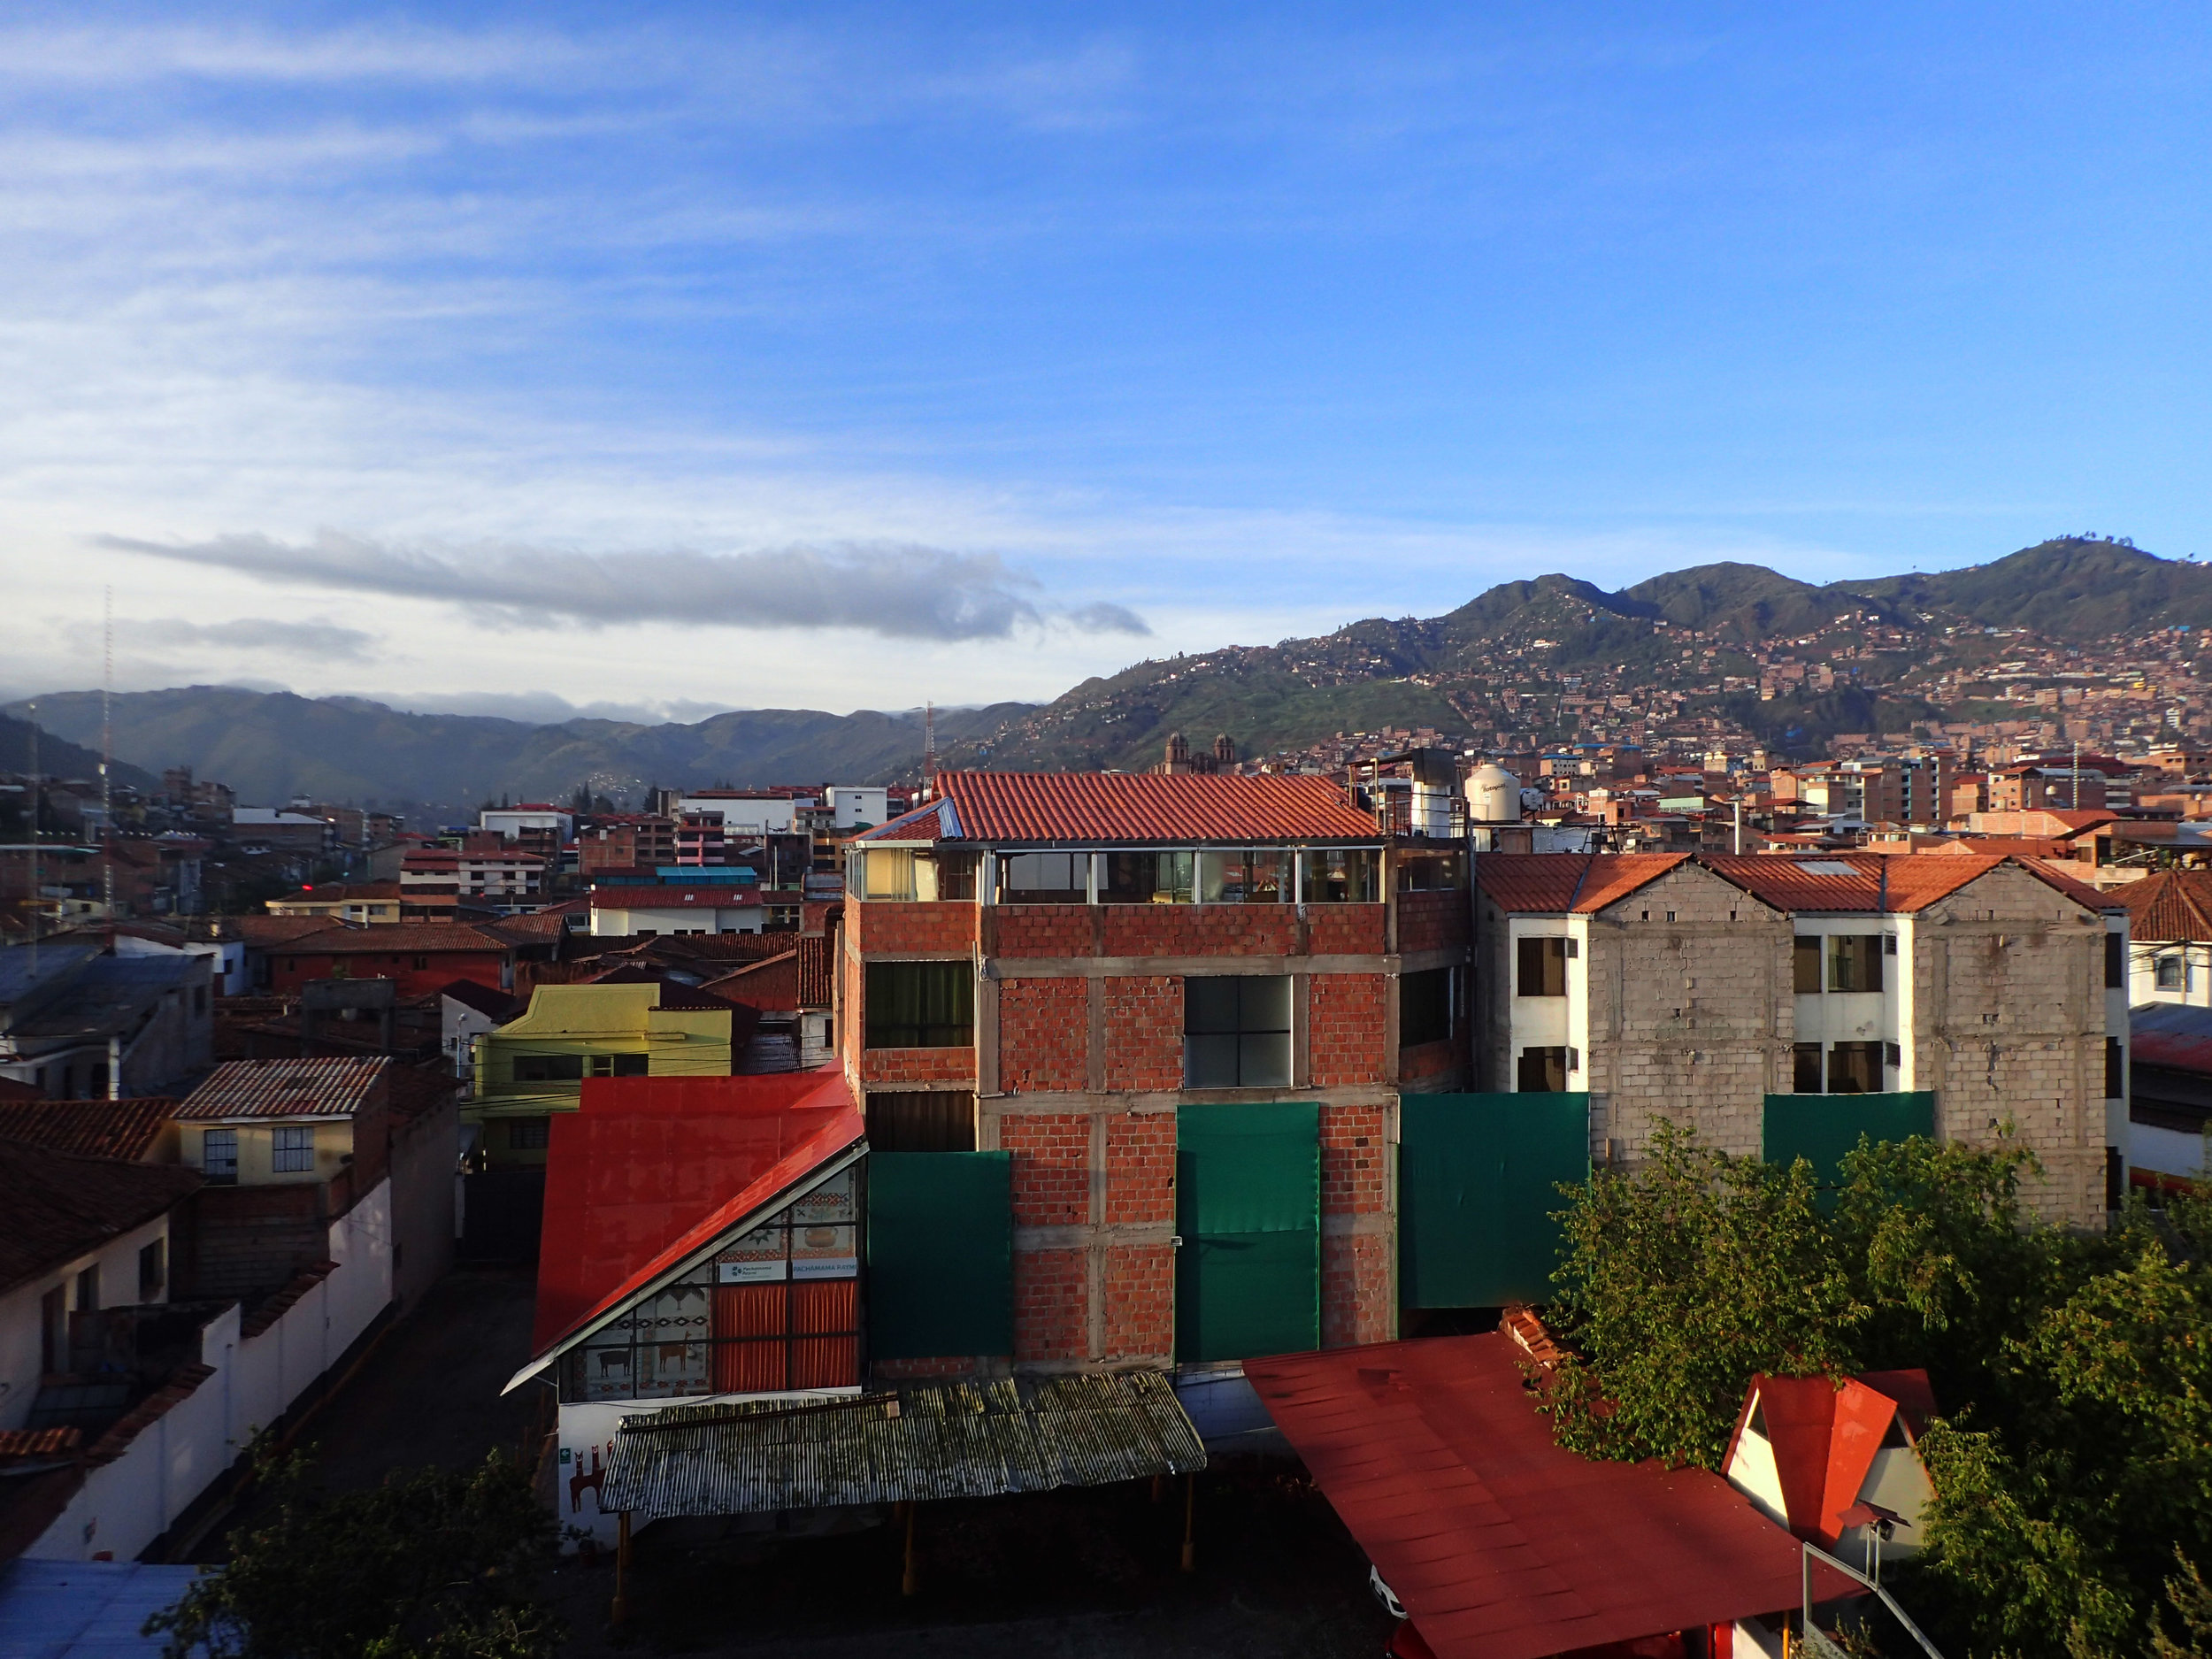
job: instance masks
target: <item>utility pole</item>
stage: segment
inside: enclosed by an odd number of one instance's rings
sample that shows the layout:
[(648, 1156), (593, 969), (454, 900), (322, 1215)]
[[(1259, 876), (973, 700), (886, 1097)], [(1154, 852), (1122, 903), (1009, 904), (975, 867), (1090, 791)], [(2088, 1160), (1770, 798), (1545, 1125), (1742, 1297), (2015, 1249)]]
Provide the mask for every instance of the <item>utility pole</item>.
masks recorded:
[(2080, 790), (2080, 741), (2078, 737), (2073, 742), (2072, 761), (2071, 792), (2070, 801), (2070, 810), (2081, 810)]
[(102, 798), (102, 856), (104, 917), (112, 945), (115, 914), (111, 775), (111, 704), (112, 677), (112, 592), (111, 585), (104, 588), (104, 667), (102, 697), (102, 751), (99, 772)]
[(28, 754), (30, 807), (28, 869), (29, 940), (30, 977), (35, 984), (39, 964), (40, 912), (41, 894), (39, 842), (42, 788), (39, 772), (37, 705), (35, 699), (28, 705)]
[(925, 749), (923, 760), (924, 800), (933, 800), (936, 796), (935, 782), (937, 762), (933, 736), (933, 701), (926, 701), (925, 723)]

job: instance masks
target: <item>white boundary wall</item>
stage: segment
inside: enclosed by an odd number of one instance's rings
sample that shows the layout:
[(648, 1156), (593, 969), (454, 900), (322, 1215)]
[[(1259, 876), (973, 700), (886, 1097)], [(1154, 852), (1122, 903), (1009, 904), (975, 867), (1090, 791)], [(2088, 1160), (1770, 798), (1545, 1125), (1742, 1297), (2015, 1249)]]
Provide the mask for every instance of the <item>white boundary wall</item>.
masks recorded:
[(34, 1559), (88, 1560), (102, 1555), (129, 1561), (144, 1550), (246, 1449), (255, 1433), (273, 1424), (370, 1325), (392, 1298), (392, 1199), (388, 1180), (380, 1184), (329, 1228), (329, 1258), (339, 1265), (256, 1336), (243, 1336), (241, 1306), (233, 1303), (202, 1328), (200, 1360), (216, 1373), (140, 1431), (115, 1460), (93, 1467), (65, 1511), (24, 1555)]

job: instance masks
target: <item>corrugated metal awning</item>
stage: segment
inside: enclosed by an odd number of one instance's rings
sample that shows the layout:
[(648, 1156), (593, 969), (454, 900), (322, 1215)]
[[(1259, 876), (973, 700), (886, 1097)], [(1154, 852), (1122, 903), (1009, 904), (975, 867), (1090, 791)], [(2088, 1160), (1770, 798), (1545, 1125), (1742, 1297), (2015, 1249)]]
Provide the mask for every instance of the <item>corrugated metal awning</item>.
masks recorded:
[(726, 1515), (1031, 1492), (1200, 1471), (1206, 1463), (1202, 1444), (1164, 1375), (1141, 1372), (1057, 1378), (1039, 1383), (1025, 1401), (1011, 1381), (911, 1387), (901, 1393), (807, 1402), (761, 1402), (680, 1406), (625, 1418), (615, 1439), (602, 1500), (604, 1509), (658, 1517)]

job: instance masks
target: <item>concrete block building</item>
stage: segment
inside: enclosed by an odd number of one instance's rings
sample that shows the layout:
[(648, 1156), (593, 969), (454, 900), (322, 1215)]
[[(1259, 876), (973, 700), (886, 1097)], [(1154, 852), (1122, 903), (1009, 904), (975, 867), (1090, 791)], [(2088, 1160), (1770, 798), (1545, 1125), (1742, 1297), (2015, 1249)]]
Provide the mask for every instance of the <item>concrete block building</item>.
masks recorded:
[(1794, 1148), (1832, 1159), (1863, 1130), (1987, 1143), (2007, 1122), (2044, 1164), (2039, 1204), (2050, 1216), (2085, 1222), (2102, 1215), (2125, 1178), (2128, 914), (2114, 901), (2033, 863), (2003, 857), (1567, 856), (1490, 854), (1477, 859), (1478, 1089), (1588, 1094), (1594, 1158), (1632, 1163), (1662, 1118), (1695, 1125), (1704, 1141), (1734, 1153), (1777, 1157)]
[[(1318, 777), (945, 774), (935, 800), (852, 842), (839, 972), (840, 1053), (876, 1152), (1003, 1153), (1010, 1159), (1014, 1306), (1011, 1365), (1030, 1372), (1233, 1363), (1249, 1354), (1381, 1340), (1395, 1333), (1396, 1124), (1402, 1095), (1466, 1087), (1469, 903), (1462, 843), (1379, 829), (1372, 806)], [(908, 1375), (988, 1371), (1010, 1356), (950, 1355), (904, 1362)]]

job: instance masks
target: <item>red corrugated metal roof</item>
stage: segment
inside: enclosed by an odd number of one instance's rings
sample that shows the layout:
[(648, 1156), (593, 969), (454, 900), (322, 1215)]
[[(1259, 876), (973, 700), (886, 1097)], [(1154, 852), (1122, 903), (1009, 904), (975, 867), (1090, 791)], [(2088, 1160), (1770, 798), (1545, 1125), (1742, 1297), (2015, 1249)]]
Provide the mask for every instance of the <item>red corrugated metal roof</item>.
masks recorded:
[(534, 1360), (861, 1138), (865, 1125), (841, 1070), (756, 1076), (587, 1079), (579, 1111), (552, 1119), (533, 1348)]
[[(1321, 777), (984, 772), (941, 773), (936, 780), (951, 811), (949, 823), (940, 814), (938, 836), (995, 843), (1163, 844), (1273, 841), (1373, 842), (1379, 839), (1372, 817), (1348, 805), (1342, 787)], [(932, 839), (931, 827), (909, 816), (859, 837), (863, 841)]]
[(223, 1063), (173, 1113), (177, 1119), (204, 1121), (251, 1118), (349, 1118), (369, 1101), (389, 1059), (385, 1056), (246, 1059)]
[[(1798, 1543), (1709, 1471), (1590, 1461), (1558, 1448), (1525, 1387), (1509, 1339), (1494, 1333), (1248, 1361), (1244, 1369), (1264, 1404), (1440, 1659), (1525, 1659), (1770, 1613), (1799, 1604), (1801, 1556)], [(1814, 1563), (1814, 1595), (1822, 1601), (1855, 1589), (1849, 1579)]]

